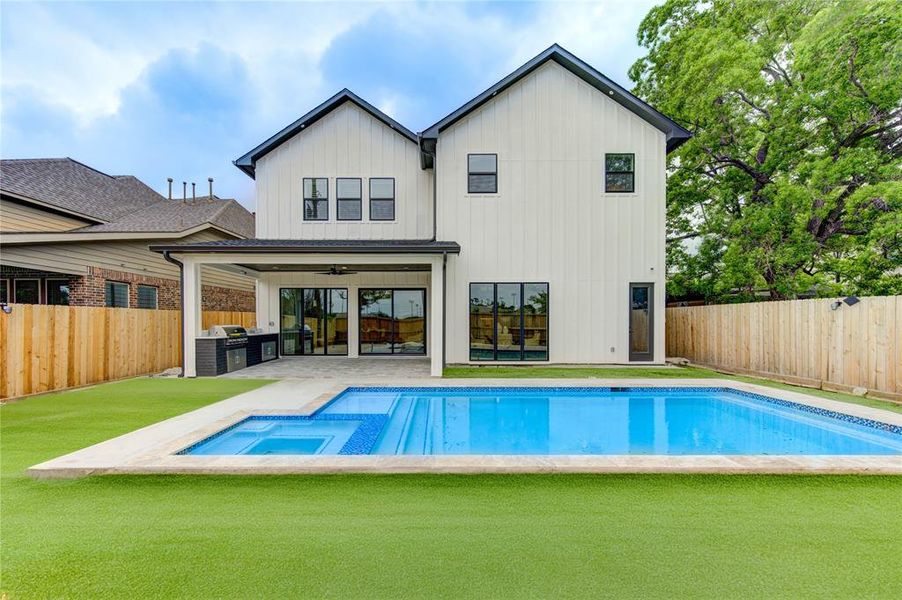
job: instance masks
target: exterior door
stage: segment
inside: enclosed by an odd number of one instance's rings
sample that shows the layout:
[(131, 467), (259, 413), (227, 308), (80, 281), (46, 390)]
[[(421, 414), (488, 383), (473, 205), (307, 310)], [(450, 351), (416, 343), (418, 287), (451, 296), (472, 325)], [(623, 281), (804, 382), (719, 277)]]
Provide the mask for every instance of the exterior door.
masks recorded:
[(280, 329), (281, 351), (282, 356), (301, 355), (347, 355), (347, 314), (348, 308), (347, 289), (329, 288), (280, 288)]
[(653, 308), (654, 284), (650, 283), (631, 283), (629, 287), (629, 361), (652, 361), (654, 356), (654, 312)]

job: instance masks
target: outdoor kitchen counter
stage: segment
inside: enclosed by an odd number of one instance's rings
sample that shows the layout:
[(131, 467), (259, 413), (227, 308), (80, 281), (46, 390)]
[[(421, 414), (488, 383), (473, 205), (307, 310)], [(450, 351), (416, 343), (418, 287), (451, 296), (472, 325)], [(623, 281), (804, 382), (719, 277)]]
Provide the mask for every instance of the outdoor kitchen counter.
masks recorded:
[(196, 371), (198, 376), (216, 376), (277, 358), (278, 334), (272, 333), (251, 333), (241, 340), (231, 339), (225, 336), (200, 336), (196, 338)]

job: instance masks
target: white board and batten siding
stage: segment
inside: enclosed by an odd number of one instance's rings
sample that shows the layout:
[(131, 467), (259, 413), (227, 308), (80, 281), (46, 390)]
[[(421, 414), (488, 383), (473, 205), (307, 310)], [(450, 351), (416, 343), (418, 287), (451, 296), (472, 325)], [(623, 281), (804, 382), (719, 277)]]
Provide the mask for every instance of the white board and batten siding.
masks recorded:
[[(463, 251), (447, 261), (447, 362), (469, 362), (468, 307), (470, 282), (549, 282), (549, 362), (562, 363), (628, 363), (628, 283), (655, 283), (655, 362), (664, 362), (665, 210), (665, 134), (557, 64), (550, 61), (439, 135), (437, 153), (438, 239), (458, 241)], [(498, 155), (498, 194), (473, 195), (467, 193), (467, 153), (494, 153)], [(607, 194), (604, 190), (604, 153), (635, 153), (635, 193)]]
[[(258, 160), (256, 164), (256, 234), (259, 239), (429, 239), (433, 234), (432, 201), (432, 170), (425, 171), (420, 168), (418, 145), (350, 102), (346, 102), (333, 111)], [(369, 221), (368, 182), (370, 177), (393, 177), (395, 181), (395, 221)], [(336, 178), (362, 178), (362, 221), (337, 221), (336, 192)], [(304, 221), (303, 216), (303, 178), (328, 178), (329, 208), (329, 221)]]

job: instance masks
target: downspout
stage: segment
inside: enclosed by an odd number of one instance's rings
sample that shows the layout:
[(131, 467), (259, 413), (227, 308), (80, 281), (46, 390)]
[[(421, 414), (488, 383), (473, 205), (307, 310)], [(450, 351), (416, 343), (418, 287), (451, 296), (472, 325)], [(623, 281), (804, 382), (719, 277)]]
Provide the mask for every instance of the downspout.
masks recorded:
[(436, 241), (437, 237), (437, 147), (433, 152), (429, 152), (425, 147), (422, 136), (418, 132), (418, 144), (422, 152), (427, 155), (432, 157), (433, 161), (433, 224), (431, 241)]
[(181, 328), (180, 357), (181, 371), (178, 377), (184, 377), (186, 367), (185, 362), (184, 348), (185, 330), (185, 314), (184, 291), (184, 276), (183, 263), (176, 259), (171, 257), (170, 251), (163, 251), (163, 257), (166, 261), (176, 265), (179, 269), (180, 293)]

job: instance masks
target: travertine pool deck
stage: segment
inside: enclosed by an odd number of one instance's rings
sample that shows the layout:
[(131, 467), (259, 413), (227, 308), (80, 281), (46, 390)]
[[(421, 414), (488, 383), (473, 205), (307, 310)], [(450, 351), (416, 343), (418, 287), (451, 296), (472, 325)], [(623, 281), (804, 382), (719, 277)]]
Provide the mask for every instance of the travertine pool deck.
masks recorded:
[(354, 386), (467, 387), (723, 387), (742, 390), (895, 425), (902, 426), (902, 415), (879, 409), (825, 399), (799, 393), (721, 379), (459, 379), (411, 378), (385, 382), (288, 378), (31, 467), (27, 473), (39, 478), (70, 478), (104, 474), (299, 474), (322, 473), (549, 473), (553, 472), (604, 473), (813, 473), (902, 474), (902, 456), (759, 456), (715, 455), (693, 456), (638, 455), (552, 456), (442, 455), (426, 456), (272, 456), (220, 456), (178, 455), (179, 451), (253, 414), (309, 415), (346, 388)]

